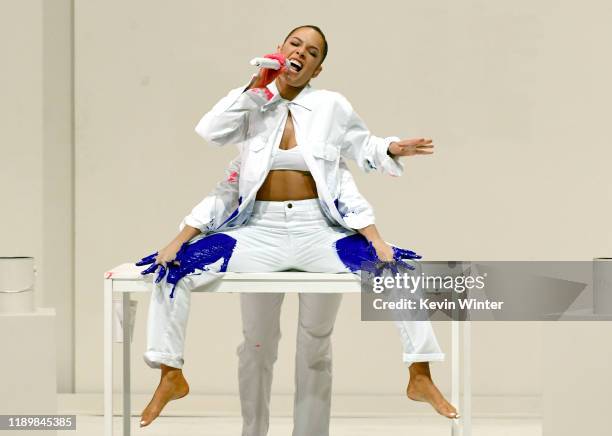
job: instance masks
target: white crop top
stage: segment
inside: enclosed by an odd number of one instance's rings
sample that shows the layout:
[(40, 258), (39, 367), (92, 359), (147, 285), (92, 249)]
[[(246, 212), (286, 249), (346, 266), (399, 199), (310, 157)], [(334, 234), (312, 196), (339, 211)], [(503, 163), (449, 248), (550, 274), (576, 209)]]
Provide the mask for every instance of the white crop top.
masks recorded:
[(309, 171), (302, 154), (300, 146), (298, 145), (286, 150), (280, 148), (273, 158), (272, 163), (271, 170), (275, 170), (284, 169), (300, 171)]

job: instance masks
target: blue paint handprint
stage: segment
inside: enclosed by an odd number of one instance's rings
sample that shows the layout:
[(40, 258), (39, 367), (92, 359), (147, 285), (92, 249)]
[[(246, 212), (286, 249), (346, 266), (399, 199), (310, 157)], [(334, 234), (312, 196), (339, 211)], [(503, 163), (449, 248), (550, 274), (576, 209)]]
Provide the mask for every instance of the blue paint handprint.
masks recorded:
[(166, 282), (173, 285), (173, 287), (169, 298), (173, 298), (176, 285), (182, 278), (197, 271), (204, 271), (206, 267), (224, 259), (219, 268), (219, 272), (225, 272), (237, 242), (234, 238), (222, 233), (215, 233), (191, 243), (185, 243), (177, 253), (175, 259), (172, 263), (168, 263), (165, 267), (156, 263), (157, 252), (143, 258), (135, 264), (138, 266), (153, 264), (148, 268), (141, 272), (142, 275), (155, 273), (159, 267), (158, 275), (155, 281), (158, 284), (167, 274)]
[(373, 273), (379, 277), (385, 269), (389, 268), (394, 274), (398, 272), (398, 267), (403, 267), (413, 271), (415, 267), (405, 262), (405, 260), (418, 259), (422, 257), (413, 251), (392, 246), (394, 261), (390, 262), (385, 262), (380, 260), (372, 244), (362, 234), (355, 234), (339, 239), (335, 244), (336, 251), (342, 262), (353, 272), (364, 270)]

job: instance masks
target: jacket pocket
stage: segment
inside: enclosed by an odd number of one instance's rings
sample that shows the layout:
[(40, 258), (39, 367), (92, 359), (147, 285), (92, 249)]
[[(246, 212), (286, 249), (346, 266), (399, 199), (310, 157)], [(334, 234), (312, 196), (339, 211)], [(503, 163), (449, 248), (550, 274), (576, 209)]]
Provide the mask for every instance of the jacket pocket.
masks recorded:
[(319, 142), (315, 143), (312, 143), (311, 151), (316, 165), (320, 170), (323, 176), (328, 189), (332, 189), (337, 183), (337, 178), (340, 159), (340, 152), (338, 146), (329, 142)]
[(265, 148), (266, 144), (266, 141), (260, 138), (258, 138), (251, 140), (248, 144), (248, 150), (254, 152), (258, 152)]
[(339, 157), (340, 153), (338, 146), (332, 143), (322, 142), (316, 142), (312, 144), (312, 153), (314, 157), (329, 161), (337, 161)]
[(266, 152), (266, 140), (256, 138), (247, 143), (243, 149), (242, 154), (241, 178), (243, 177), (249, 180), (259, 180), (268, 163), (269, 153)]

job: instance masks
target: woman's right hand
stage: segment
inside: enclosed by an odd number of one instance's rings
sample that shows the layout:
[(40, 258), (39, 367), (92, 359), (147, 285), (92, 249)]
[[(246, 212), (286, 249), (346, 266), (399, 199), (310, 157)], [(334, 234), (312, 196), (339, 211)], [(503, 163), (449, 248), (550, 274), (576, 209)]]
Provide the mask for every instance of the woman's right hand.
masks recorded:
[(280, 74), (286, 70), (286, 57), (280, 53), (266, 54), (263, 58), (273, 59), (279, 62), (281, 66), (278, 70), (267, 68), (260, 68), (258, 74), (252, 87), (255, 88), (261, 88), (265, 87), (276, 79)]
[(154, 273), (157, 271), (158, 267), (160, 267), (155, 283), (159, 283), (161, 281), (170, 267), (175, 265), (175, 260), (182, 245), (173, 241), (165, 247), (159, 251), (143, 258), (135, 265), (140, 266), (152, 264), (149, 268), (145, 269), (140, 273), (143, 275)]
[(181, 245), (173, 242), (168, 245), (159, 251), (155, 259), (155, 263), (164, 267), (167, 267), (168, 264), (174, 262), (176, 258), (177, 254), (181, 247)]
[(159, 268), (158, 276), (156, 280), (156, 284), (160, 282), (166, 274), (169, 268), (175, 267), (179, 264), (175, 260), (181, 256), (180, 253), (181, 249), (193, 238), (202, 232), (199, 230), (186, 224), (174, 240), (161, 250), (143, 258), (140, 261), (136, 262), (136, 266), (152, 265), (141, 272), (142, 275), (153, 273)]

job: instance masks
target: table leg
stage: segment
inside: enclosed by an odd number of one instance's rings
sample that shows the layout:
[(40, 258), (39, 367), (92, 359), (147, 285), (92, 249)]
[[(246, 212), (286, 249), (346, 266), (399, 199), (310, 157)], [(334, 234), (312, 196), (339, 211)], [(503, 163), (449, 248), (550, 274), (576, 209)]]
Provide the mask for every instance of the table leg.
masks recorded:
[(113, 284), (111, 279), (105, 279), (104, 282), (104, 436), (112, 436), (113, 432), (113, 341)]
[[(454, 407), (458, 409), (461, 415), (463, 411), (460, 408), (460, 388), (461, 384), (460, 363), (460, 322), (452, 319), (451, 324), (451, 352), (452, 356), (451, 365), (451, 402)], [(451, 436), (462, 436), (462, 423), (461, 419), (452, 419)]]
[(471, 374), (471, 321), (464, 321), (462, 326), (463, 330), (462, 334), (463, 338), (463, 390), (463, 410), (461, 411), (463, 416), (463, 436), (471, 436), (472, 432), (472, 409)]
[(131, 343), (131, 323), (130, 292), (124, 292), (123, 295), (122, 307), (123, 311), (123, 356), (123, 436), (130, 436), (131, 408), (131, 404), (130, 365)]

